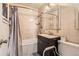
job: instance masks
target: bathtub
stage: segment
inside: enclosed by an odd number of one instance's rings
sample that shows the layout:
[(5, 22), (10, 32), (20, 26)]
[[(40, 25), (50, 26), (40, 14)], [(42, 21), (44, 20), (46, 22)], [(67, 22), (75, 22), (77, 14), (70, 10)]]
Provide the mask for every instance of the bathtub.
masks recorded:
[(57, 43), (59, 43), (58, 47), (60, 55), (65, 56), (79, 56), (79, 45), (77, 44), (72, 43), (68, 42), (65, 41), (65, 40), (61, 40)]
[(22, 40), (22, 56), (32, 56), (34, 55), (32, 54), (37, 52), (37, 38), (27, 38), (29, 39)]

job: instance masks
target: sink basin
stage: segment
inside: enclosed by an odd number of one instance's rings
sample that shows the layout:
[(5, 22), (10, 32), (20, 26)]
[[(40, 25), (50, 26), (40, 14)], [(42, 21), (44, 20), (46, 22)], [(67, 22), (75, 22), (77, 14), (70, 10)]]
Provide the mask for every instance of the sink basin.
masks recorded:
[(38, 34), (38, 35), (48, 38), (55, 38), (60, 36), (53, 35), (43, 34)]

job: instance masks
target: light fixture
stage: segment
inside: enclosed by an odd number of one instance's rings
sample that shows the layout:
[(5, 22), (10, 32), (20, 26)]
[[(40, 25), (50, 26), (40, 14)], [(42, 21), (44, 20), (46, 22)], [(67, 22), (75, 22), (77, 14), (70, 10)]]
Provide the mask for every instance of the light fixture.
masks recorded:
[(48, 3), (45, 7), (43, 11), (46, 12), (47, 12), (51, 9), (55, 7), (56, 7), (56, 3)]
[(54, 8), (58, 5), (55, 3), (50, 3), (47, 5), (51, 8)]
[(49, 6), (55, 6), (57, 4), (53, 3), (49, 3)]
[(50, 10), (50, 8), (47, 4), (47, 7), (46, 5), (43, 11), (46, 12)]

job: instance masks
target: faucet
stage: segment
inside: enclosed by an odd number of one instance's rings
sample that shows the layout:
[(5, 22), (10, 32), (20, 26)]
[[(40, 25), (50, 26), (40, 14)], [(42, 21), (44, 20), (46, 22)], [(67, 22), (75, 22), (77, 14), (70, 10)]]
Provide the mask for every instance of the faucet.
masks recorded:
[(0, 45), (2, 45), (2, 43), (7, 43), (7, 40), (5, 40), (1, 39), (0, 41)]

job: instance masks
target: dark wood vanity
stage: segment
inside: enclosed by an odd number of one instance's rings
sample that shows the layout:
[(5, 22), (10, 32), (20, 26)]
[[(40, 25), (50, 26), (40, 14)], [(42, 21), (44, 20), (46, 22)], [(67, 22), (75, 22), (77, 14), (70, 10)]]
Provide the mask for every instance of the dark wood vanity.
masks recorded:
[[(39, 34), (38, 37), (38, 41), (37, 46), (38, 44), (37, 48), (37, 52), (41, 57), (43, 54), (43, 52), (46, 47), (53, 46), (54, 45), (57, 49), (57, 53), (58, 51), (58, 40), (60, 40), (60, 37), (58, 36), (49, 35), (45, 34)], [(53, 56), (53, 51), (51, 50), (45, 55), (48, 56)]]

